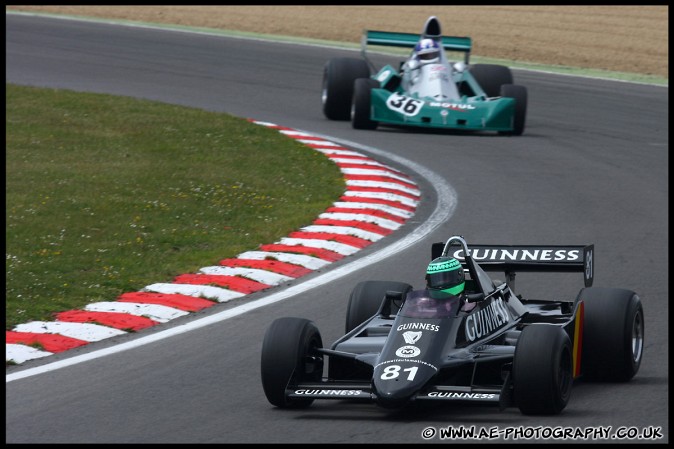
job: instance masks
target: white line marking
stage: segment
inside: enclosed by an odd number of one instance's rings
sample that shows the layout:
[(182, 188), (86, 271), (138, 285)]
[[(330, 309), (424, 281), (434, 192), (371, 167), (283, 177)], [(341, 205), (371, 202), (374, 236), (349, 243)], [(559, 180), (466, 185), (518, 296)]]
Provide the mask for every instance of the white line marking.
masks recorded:
[(105, 301), (86, 305), (84, 310), (98, 312), (126, 313), (132, 315), (146, 317), (154, 321), (164, 323), (176, 318), (189, 314), (189, 312), (163, 305), (128, 302), (112, 301)]
[(414, 214), (414, 212), (410, 212), (406, 210), (397, 208), (393, 206), (383, 204), (373, 203), (347, 202), (335, 202), (332, 206), (340, 208), (367, 209), (377, 210), (406, 219), (411, 218)]
[(297, 265), (299, 265), (312, 270), (316, 270), (330, 264), (331, 262), (318, 258), (301, 254), (286, 253), (280, 252), (256, 251), (248, 251), (237, 256), (237, 258), (243, 259), (264, 260), (269, 258)]
[(318, 218), (327, 219), (349, 221), (358, 221), (366, 223), (372, 223), (387, 229), (395, 230), (402, 226), (401, 224), (394, 221), (366, 214), (346, 213), (321, 213)]
[(315, 149), (315, 150), (327, 155), (336, 154), (342, 155), (361, 156), (365, 156), (361, 153), (350, 150), (342, 149), (330, 149), (316, 148), (312, 148)]
[(6, 344), (6, 360), (12, 360), (19, 364), (29, 360), (40, 358), (48, 356), (55, 354), (47, 351), (42, 351), (30, 346), (25, 345), (21, 344)]
[(407, 197), (391, 193), (383, 192), (352, 191), (348, 190), (342, 196), (360, 197), (364, 198), (381, 199), (399, 202), (405, 205), (415, 207), (418, 205), (418, 201), (416, 201)]
[(391, 183), (375, 181), (363, 180), (349, 180), (347, 179), (346, 183), (348, 187), (349, 186), (368, 187), (383, 188), (387, 188), (404, 192), (417, 196), (420, 194), (419, 190), (415, 188), (411, 188), (397, 183)]
[(115, 336), (126, 334), (126, 332), (115, 328), (89, 323), (66, 322), (56, 321), (52, 322), (38, 321), (34, 321), (28, 323), (17, 325), (13, 330), (17, 332), (39, 333), (46, 334), (57, 334), (89, 342), (98, 341)]
[(408, 177), (401, 176), (389, 170), (383, 169), (374, 169), (352, 168), (341, 168), (340, 170), (347, 175), (356, 175), (379, 176), (399, 180), (407, 183), (411, 183)]
[(244, 296), (246, 294), (224, 288), (205, 285), (191, 284), (161, 283), (156, 283), (145, 287), (141, 290), (166, 294), (181, 294), (194, 297), (212, 299), (222, 303), (238, 297)]
[(309, 232), (338, 234), (356, 237), (375, 242), (384, 237), (384, 235), (368, 231), (353, 227), (332, 225), (311, 225), (301, 228), (301, 231)]
[(360, 248), (337, 242), (324, 239), (291, 238), (285, 237), (278, 242), (281, 244), (296, 246), (296, 245), (329, 250), (345, 256), (353, 254), (359, 251)]
[(213, 275), (240, 276), (268, 285), (276, 285), (295, 279), (291, 277), (265, 270), (242, 267), (212, 266), (201, 268), (199, 271), (204, 274)]
[(360, 159), (340, 158), (336, 157), (332, 157), (331, 160), (336, 163), (350, 164), (365, 165), (378, 167), (385, 168), (392, 170), (391, 168), (377, 161), (369, 159), (365, 160)]

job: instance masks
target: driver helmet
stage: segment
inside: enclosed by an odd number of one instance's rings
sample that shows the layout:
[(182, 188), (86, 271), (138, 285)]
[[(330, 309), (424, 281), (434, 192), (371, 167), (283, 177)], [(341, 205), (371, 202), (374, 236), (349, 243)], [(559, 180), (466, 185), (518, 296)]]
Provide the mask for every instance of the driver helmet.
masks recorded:
[(440, 55), (440, 48), (437, 42), (432, 39), (425, 38), (419, 41), (416, 45), (414, 50), (418, 59), (422, 64), (431, 63), (435, 63), (439, 61)]
[(451, 295), (458, 296), (464, 292), (465, 284), (465, 275), (461, 263), (456, 259), (452, 257), (446, 257), (442, 256), (435, 259), (428, 265), (426, 279), (428, 289), (432, 291), (440, 291)]

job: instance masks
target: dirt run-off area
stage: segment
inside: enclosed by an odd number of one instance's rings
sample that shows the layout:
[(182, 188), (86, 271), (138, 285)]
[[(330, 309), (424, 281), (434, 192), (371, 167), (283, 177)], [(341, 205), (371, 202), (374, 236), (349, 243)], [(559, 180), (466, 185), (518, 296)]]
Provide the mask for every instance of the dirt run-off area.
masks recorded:
[(359, 43), (364, 29), (420, 33), (427, 18), (434, 14), (440, 21), (444, 35), (469, 36), (473, 39), (473, 56), (503, 59), (524, 63), (534, 63), (642, 74), (668, 78), (668, 5), (627, 6), (581, 5), (531, 6), (495, 5), (465, 6), (324, 6), (314, 5), (286, 6), (130, 6), (87, 6), (6, 6), (6, 10), (52, 13), (213, 28), (218, 29), (300, 37)]

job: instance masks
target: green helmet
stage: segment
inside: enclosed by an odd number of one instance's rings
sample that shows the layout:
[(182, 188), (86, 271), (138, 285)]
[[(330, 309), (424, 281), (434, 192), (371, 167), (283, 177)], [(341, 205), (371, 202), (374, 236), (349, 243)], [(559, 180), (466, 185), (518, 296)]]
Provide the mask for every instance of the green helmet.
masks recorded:
[(432, 290), (441, 290), (442, 292), (457, 296), (463, 292), (465, 287), (465, 278), (464, 271), (460, 263), (457, 259), (450, 257), (438, 257), (429, 264), (427, 270), (426, 279), (428, 288)]

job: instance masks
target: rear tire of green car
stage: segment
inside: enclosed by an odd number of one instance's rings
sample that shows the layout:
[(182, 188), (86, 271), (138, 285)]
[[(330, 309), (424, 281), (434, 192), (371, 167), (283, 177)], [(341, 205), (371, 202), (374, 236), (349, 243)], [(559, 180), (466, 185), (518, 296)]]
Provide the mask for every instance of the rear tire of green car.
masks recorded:
[(512, 73), (508, 67), (500, 65), (488, 64), (475, 64), (470, 66), (469, 72), (477, 82), (488, 97), (496, 97), (501, 95), (501, 86), (505, 84), (513, 84), (513, 78)]

